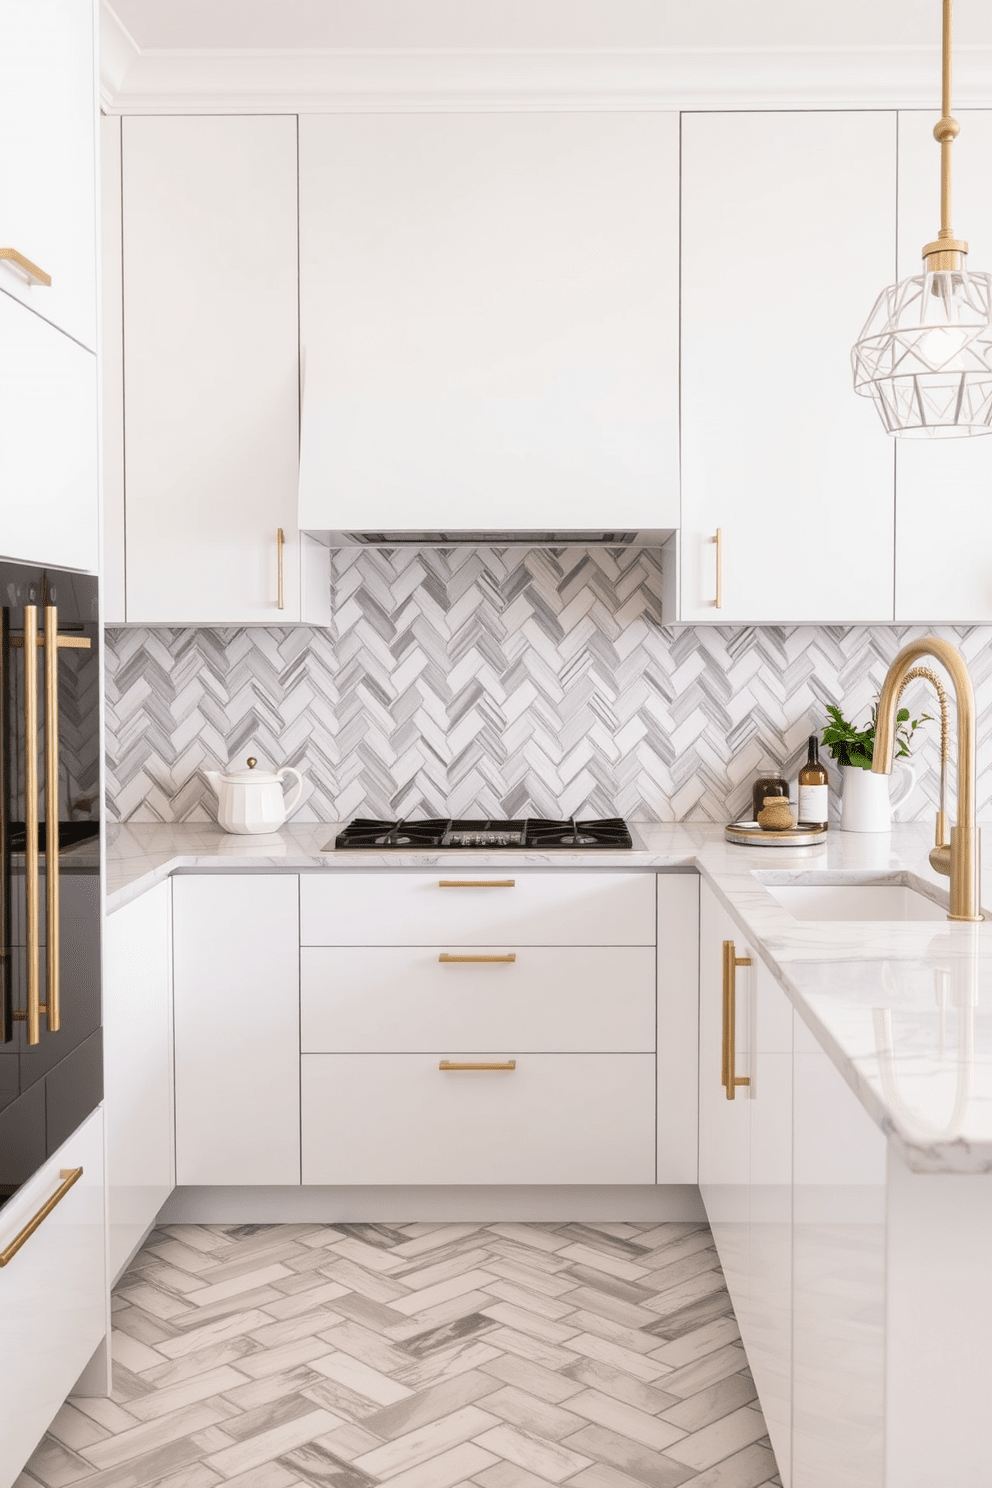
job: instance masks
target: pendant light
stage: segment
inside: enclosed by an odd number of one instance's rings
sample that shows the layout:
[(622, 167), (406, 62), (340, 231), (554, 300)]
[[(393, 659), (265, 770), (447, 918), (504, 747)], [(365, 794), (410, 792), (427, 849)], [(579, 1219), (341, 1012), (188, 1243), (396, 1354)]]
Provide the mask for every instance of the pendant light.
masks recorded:
[(964, 264), (969, 244), (956, 238), (950, 223), (950, 150), (960, 126), (951, 115), (951, 0), (943, 0), (942, 71), (942, 114), (933, 131), (941, 149), (941, 224), (937, 240), (923, 247), (924, 273), (886, 288), (879, 297), (852, 352), (855, 392), (873, 398), (887, 432), (903, 437), (956, 437), (992, 433), (992, 276), (983, 272), (969, 273)]

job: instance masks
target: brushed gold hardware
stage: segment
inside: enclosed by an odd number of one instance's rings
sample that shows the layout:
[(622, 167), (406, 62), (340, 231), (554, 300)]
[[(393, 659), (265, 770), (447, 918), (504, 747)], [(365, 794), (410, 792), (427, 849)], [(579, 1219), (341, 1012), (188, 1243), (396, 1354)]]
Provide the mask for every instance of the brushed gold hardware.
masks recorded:
[(949, 849), (942, 844), (933, 848), (930, 859), (934, 870), (950, 877), (950, 920), (973, 922), (983, 920), (980, 901), (980, 833), (976, 824), (975, 776), (976, 746), (975, 695), (963, 656), (953, 645), (935, 636), (924, 636), (904, 647), (890, 665), (883, 684), (877, 710), (875, 746), (872, 767), (873, 773), (891, 774), (893, 764), (897, 704), (905, 676), (920, 658), (930, 657), (938, 661), (950, 675), (955, 694), (958, 734), (957, 763), (957, 824), (951, 829)]
[[(939, 807), (936, 818), (935, 837), (935, 846), (930, 855), (931, 866), (946, 876), (949, 872), (949, 856), (950, 850), (947, 836), (946, 793), (947, 771), (949, 760), (949, 741), (950, 737), (948, 700), (945, 688), (936, 673), (927, 667), (913, 667), (905, 676), (899, 691), (899, 698), (911, 680), (922, 679), (931, 681), (937, 694), (941, 713), (941, 744), (939, 798)], [(946, 862), (946, 866), (938, 867), (934, 855), (941, 862)]]
[(46, 905), (47, 914), (46, 959), (47, 984), (46, 1025), (49, 1032), (57, 1032), (60, 1028), (60, 879), (58, 785), (59, 776), (58, 621), (56, 605), (46, 605), (44, 627), (45, 657), (45, 743)]
[(253, 770), (257, 764), (257, 758), (253, 757), (248, 757), (246, 762), (249, 770)]
[(968, 253), (968, 242), (957, 239), (950, 224), (951, 212), (951, 146), (960, 131), (960, 125), (951, 115), (951, 79), (952, 55), (951, 0), (942, 0), (942, 89), (941, 116), (932, 132), (940, 146), (941, 200), (941, 224), (936, 241), (924, 245), (922, 253), (928, 271), (935, 272), (961, 270), (961, 257)]
[(24, 606), (23, 635), (25, 655), (24, 716), (25, 760), (25, 878), (27, 953), (27, 1040), (30, 1047), (40, 1042), (40, 965), (38, 807), (38, 702), (35, 660), (38, 642), (38, 610), (36, 605)]
[(0, 247), (0, 261), (9, 262), (21, 270), (29, 280), (44, 288), (52, 284), (51, 276), (17, 250), (11, 247)]
[(439, 1071), (445, 1072), (462, 1071), (514, 1071), (516, 1067), (516, 1060), (511, 1060), (504, 1062), (454, 1062), (446, 1060), (441, 1060), (438, 1066)]
[(0, 1267), (5, 1267), (59, 1203), (83, 1174), (83, 1167), (60, 1170), (61, 1185), (48, 1201), (42, 1206), (8, 1246), (0, 1254)]
[(728, 1100), (734, 1100), (737, 1087), (750, 1085), (750, 1078), (736, 1076), (736, 968), (740, 966), (751, 966), (751, 957), (737, 957), (735, 943), (726, 939), (723, 943), (723, 993), (722, 1082)]
[(460, 964), (464, 963), (481, 964), (513, 964), (516, 960), (516, 953), (498, 954), (481, 954), (477, 955), (469, 954), (464, 955), (444, 953), (440, 953), (438, 957), (439, 964)]
[(277, 550), (278, 554), (277, 569), (277, 607), (280, 611), (284, 609), (284, 531), (281, 527), (277, 529)]
[(438, 886), (442, 888), (471, 887), (484, 888), (510, 888), (515, 886), (515, 879), (489, 881), (475, 880), (440, 880)]
[(713, 541), (716, 546), (716, 589), (715, 608), (721, 609), (723, 605), (723, 545), (722, 528), (717, 528)]
[[(91, 649), (92, 643), (91, 638), (62, 635), (57, 635), (58, 649)], [(24, 639), (21, 635), (11, 636), (11, 646), (16, 649), (23, 649)], [(44, 636), (39, 636), (37, 640), (37, 647), (43, 647), (47, 644)]]

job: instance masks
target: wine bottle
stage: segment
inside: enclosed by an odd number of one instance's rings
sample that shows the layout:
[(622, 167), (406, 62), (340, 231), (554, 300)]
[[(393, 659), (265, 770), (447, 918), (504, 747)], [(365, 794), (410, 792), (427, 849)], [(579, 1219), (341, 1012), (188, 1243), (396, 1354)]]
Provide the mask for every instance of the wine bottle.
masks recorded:
[(808, 737), (808, 758), (798, 775), (798, 825), (803, 826), (826, 826), (828, 813), (828, 772), (818, 759), (818, 739), (815, 734)]

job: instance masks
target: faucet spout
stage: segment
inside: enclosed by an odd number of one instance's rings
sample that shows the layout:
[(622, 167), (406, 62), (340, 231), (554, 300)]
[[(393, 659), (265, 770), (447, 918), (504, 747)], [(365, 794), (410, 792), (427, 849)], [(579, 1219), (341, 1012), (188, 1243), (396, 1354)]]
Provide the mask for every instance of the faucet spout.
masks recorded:
[(951, 830), (950, 850), (935, 848), (930, 859), (935, 870), (950, 876), (950, 920), (981, 921), (980, 894), (980, 836), (976, 823), (976, 731), (974, 690), (963, 656), (953, 645), (935, 636), (925, 636), (903, 648), (889, 667), (879, 699), (872, 772), (890, 774), (893, 764), (898, 699), (912, 667), (925, 656), (939, 661), (950, 675), (955, 695), (957, 722), (957, 822)]

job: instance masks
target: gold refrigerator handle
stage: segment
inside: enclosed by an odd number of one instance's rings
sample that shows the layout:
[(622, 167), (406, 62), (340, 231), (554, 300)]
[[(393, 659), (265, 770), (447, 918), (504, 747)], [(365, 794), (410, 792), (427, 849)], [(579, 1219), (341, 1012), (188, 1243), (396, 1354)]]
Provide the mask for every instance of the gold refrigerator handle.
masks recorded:
[(737, 957), (735, 943), (726, 939), (723, 943), (723, 1006), (722, 1071), (721, 1080), (728, 1100), (735, 1100), (736, 1087), (750, 1085), (750, 1077), (737, 1077), (736, 1072), (736, 967), (752, 965), (751, 957)]
[(38, 609), (35, 605), (24, 606), (23, 626), (25, 761), (24, 777), (26, 842), (25, 847), (25, 879), (27, 950), (27, 1039), (29, 1046), (40, 1043), (40, 964), (38, 806), (38, 709), (37, 682)]
[(57, 606), (45, 605), (45, 775), (46, 851), (46, 908), (47, 912), (46, 965), (47, 976), (46, 1017), (48, 1032), (60, 1030), (60, 886), (58, 789), (59, 763), (58, 653), (59, 647)]

